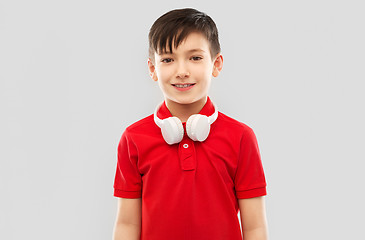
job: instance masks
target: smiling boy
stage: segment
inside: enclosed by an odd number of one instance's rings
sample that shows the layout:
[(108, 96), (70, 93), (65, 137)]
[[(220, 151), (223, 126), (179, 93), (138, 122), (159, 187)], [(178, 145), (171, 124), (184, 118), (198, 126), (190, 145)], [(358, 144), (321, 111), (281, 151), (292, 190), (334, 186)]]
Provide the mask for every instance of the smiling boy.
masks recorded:
[[(131, 239), (154, 240), (219, 240), (263, 240), (267, 240), (267, 229), (264, 198), (266, 194), (266, 183), (257, 141), (253, 130), (248, 126), (220, 112), (208, 95), (212, 77), (217, 77), (222, 69), (223, 63), (216, 25), (208, 15), (191, 8), (171, 10), (157, 19), (150, 29), (149, 38), (150, 46), (149, 50), (148, 67), (152, 79), (157, 82), (164, 96), (164, 101), (156, 107), (154, 113), (128, 126), (123, 133), (118, 146), (118, 160), (114, 183), (114, 196), (118, 197), (118, 210), (114, 230), (113, 240)], [(242, 233), (237, 215), (240, 209)]]

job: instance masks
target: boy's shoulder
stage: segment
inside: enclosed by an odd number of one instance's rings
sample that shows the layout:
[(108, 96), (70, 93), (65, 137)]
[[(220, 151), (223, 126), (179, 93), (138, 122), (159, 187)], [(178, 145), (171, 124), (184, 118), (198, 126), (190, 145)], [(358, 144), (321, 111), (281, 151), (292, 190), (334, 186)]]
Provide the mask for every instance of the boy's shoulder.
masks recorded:
[(250, 126), (245, 123), (242, 122), (230, 116), (219, 111), (220, 120), (224, 121), (225, 123), (229, 125), (233, 125), (239, 128), (248, 129), (246, 128), (251, 128)]
[(129, 132), (144, 132), (147, 130), (151, 129), (151, 125), (155, 125), (153, 118), (153, 114), (151, 114), (138, 120), (128, 125), (126, 128)]
[(246, 135), (250, 135), (254, 134), (253, 128), (246, 123), (245, 123), (223, 113), (218, 111), (219, 112), (219, 116), (217, 120), (219, 119), (220, 120), (219, 124), (220, 123), (218, 127), (223, 131), (227, 131), (231, 133), (231, 136), (235, 135), (236, 136), (240, 136), (242, 137)]

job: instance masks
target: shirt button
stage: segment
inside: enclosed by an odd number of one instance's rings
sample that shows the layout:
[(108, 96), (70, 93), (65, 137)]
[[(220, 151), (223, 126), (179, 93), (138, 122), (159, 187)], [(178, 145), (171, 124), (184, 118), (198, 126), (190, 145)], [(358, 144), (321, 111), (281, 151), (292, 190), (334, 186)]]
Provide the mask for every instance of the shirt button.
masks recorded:
[(183, 146), (184, 148), (188, 148), (190, 146), (188, 144), (184, 144)]

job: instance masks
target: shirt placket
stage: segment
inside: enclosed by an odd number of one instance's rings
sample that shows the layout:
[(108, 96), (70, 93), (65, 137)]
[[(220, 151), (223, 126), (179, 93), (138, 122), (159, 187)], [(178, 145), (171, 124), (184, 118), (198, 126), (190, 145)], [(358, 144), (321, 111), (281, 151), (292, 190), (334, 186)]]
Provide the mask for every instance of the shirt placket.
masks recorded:
[(194, 141), (189, 138), (186, 133), (186, 131), (185, 122), (183, 125), (184, 129), (184, 136), (182, 140), (179, 144), (179, 155), (180, 165), (182, 170), (185, 171), (195, 170), (196, 168), (196, 157), (195, 150)]

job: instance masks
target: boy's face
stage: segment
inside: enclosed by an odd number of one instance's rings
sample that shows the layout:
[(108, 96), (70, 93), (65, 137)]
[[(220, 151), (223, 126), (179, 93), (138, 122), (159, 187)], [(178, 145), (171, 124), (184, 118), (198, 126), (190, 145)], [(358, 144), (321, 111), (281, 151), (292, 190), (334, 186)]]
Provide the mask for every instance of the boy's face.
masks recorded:
[[(150, 74), (153, 80), (158, 82), (159, 86), (163, 93), (166, 101), (172, 101), (181, 104), (189, 104), (205, 98), (208, 94), (212, 76), (217, 77), (222, 68), (223, 63), (223, 59), (220, 53), (212, 59), (210, 53), (209, 43), (205, 37), (205, 36), (197, 32), (192, 32), (187, 37), (177, 48), (173, 48), (173, 53), (165, 53), (160, 55), (155, 52), (155, 64), (153, 64), (152, 60), (148, 58), (148, 63)], [(180, 88), (173, 86), (176, 84), (194, 84), (192, 87)]]

